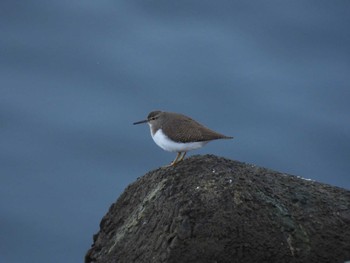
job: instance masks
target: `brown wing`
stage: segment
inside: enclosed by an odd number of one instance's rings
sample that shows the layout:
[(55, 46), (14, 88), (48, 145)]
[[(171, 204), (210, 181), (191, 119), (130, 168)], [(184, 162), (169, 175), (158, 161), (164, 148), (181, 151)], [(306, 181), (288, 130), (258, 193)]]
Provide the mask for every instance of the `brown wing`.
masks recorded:
[[(228, 139), (232, 138), (216, 132), (211, 130), (192, 119), (184, 115), (174, 113), (170, 113), (178, 116), (175, 118), (170, 118), (167, 122), (172, 125), (165, 125), (162, 127), (163, 131), (167, 134), (170, 139), (177, 142), (189, 142), (208, 141), (218, 139)], [(174, 130), (168, 126), (175, 127)]]

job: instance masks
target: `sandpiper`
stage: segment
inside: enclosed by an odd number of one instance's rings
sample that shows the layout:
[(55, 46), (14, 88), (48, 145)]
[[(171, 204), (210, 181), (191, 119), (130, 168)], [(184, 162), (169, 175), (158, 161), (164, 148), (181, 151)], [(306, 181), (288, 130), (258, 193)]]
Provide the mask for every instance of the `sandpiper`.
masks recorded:
[(212, 140), (223, 139), (231, 139), (234, 137), (227, 136), (213, 131), (187, 116), (181, 114), (161, 111), (153, 111), (148, 115), (147, 119), (133, 123), (134, 125), (144, 123), (148, 123), (150, 127), (151, 135), (155, 143), (164, 150), (172, 152), (177, 152), (177, 155), (175, 159), (169, 166), (173, 166), (183, 160), (187, 152), (191, 150), (197, 149), (202, 147)]

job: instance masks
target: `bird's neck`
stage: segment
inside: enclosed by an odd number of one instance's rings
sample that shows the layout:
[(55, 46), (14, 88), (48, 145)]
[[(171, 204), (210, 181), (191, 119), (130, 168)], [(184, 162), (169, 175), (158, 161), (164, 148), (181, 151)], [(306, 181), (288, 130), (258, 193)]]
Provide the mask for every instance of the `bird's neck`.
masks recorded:
[(154, 136), (158, 129), (159, 128), (156, 128), (154, 124), (150, 124), (149, 122), (150, 131), (152, 136)]

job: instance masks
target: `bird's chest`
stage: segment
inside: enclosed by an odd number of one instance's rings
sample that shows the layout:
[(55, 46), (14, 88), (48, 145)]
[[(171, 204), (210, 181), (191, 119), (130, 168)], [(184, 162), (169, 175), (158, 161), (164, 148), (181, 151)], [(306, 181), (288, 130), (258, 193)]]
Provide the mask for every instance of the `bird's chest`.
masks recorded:
[(151, 129), (151, 134), (154, 141), (158, 146), (167, 151), (174, 152), (185, 152), (196, 149), (200, 148), (208, 142), (189, 142), (187, 143), (175, 142), (168, 138), (161, 129), (158, 129), (154, 134)]

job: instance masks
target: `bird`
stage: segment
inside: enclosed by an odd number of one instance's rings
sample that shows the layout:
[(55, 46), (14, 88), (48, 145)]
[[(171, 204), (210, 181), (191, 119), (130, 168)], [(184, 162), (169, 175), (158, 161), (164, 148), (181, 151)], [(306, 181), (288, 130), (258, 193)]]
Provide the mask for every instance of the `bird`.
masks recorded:
[(145, 123), (149, 124), (151, 135), (155, 143), (161, 148), (166, 151), (173, 152), (177, 152), (176, 158), (167, 166), (174, 166), (183, 160), (187, 152), (193, 150), (200, 148), (207, 144), (208, 142), (219, 139), (233, 139), (233, 137), (223, 135), (208, 128), (189, 117), (179, 113), (169, 112), (158, 110), (150, 112), (145, 120), (134, 122), (134, 125)]

